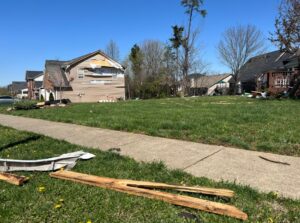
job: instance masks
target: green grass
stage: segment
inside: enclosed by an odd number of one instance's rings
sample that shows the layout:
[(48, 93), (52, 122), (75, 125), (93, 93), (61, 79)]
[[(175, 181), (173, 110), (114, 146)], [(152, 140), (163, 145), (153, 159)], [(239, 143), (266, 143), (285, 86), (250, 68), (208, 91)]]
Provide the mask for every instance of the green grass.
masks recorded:
[[(280, 154), (300, 156), (300, 101), (288, 100), (261, 100), (238, 97), (200, 97), (198, 98), (186, 98), (182, 99), (178, 98), (170, 99), (131, 101), (108, 104), (73, 104), (64, 108), (54, 108), (25, 111), (17, 111), (9, 112), (9, 114), (38, 118), (97, 127), (140, 133), (157, 136), (180, 139), (198, 142), (236, 147), (245, 149), (271, 152)], [(0, 112), (7, 113), (4, 106)]]
[[(25, 172), (17, 174), (22, 174), (30, 178), (29, 182), (21, 187), (15, 186), (0, 181), (0, 223), (20, 222), (29, 223), (50, 222), (86, 222), (90, 220), (94, 222), (171, 222), (194, 222), (179, 217), (178, 213), (187, 212), (195, 214), (205, 223), (212, 222), (241, 222), (232, 218), (208, 213), (172, 205), (164, 202), (139, 197), (67, 181), (50, 178), (47, 173)], [(73, 170), (101, 176), (171, 183), (176, 184), (198, 185), (212, 187), (233, 189), (237, 195), (230, 200), (213, 197), (193, 195), (206, 199), (234, 205), (246, 212), (249, 216), (248, 222), (289, 222), (293, 223), (300, 222), (300, 200), (278, 198), (275, 193), (264, 194), (247, 187), (225, 182), (216, 183), (205, 178), (197, 178), (178, 170), (169, 170), (161, 163), (139, 163), (129, 158), (110, 152), (105, 152), (81, 147), (47, 137), (26, 132), (22, 132), (0, 126), (0, 158), (31, 159), (46, 158), (59, 155), (63, 153), (82, 150), (96, 154), (96, 158), (88, 161), (79, 161)], [(45, 192), (39, 192), (38, 187), (45, 187)], [(55, 209), (55, 204), (62, 204), (61, 208)], [(58, 201), (63, 198), (63, 202)]]

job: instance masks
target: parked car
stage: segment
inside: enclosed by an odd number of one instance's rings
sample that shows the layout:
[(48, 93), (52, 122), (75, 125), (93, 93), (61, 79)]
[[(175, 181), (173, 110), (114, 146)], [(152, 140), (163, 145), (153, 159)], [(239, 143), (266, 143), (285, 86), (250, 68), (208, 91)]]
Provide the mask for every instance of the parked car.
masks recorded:
[(13, 97), (9, 96), (0, 96), (0, 105), (8, 104), (12, 104), (16, 101)]

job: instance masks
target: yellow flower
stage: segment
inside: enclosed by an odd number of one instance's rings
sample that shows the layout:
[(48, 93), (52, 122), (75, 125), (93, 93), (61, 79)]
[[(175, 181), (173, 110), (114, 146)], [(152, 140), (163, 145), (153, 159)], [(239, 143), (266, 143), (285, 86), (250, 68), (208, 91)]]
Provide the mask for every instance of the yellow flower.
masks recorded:
[(88, 220), (87, 223), (92, 223), (92, 221), (90, 220)]
[(64, 202), (64, 199), (59, 199), (59, 202), (62, 202), (60, 203)]
[(46, 190), (44, 186), (40, 186), (39, 188), (38, 186), (38, 191), (42, 193), (42, 192), (46, 192), (44, 191)]
[(61, 204), (57, 204), (53, 207), (56, 209), (58, 209), (62, 207), (62, 205)]

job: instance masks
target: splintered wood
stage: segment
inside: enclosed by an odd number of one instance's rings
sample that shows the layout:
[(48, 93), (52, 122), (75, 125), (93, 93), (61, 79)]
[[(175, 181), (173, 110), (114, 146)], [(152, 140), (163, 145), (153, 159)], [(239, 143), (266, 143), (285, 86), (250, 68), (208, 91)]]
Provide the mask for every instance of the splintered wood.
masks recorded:
[(23, 183), (27, 181), (27, 178), (23, 176), (18, 176), (13, 174), (5, 173), (1, 173), (0, 171), (0, 180), (2, 180), (11, 184), (17, 185), (19, 186), (23, 185)]
[(161, 200), (169, 203), (177, 205), (196, 209), (217, 214), (224, 215), (244, 220), (248, 218), (247, 214), (233, 206), (216, 202), (209, 201), (201, 199), (188, 196), (172, 194), (170, 193), (153, 190), (149, 189), (169, 189), (193, 193), (197, 193), (220, 196), (225, 197), (230, 197), (234, 196), (234, 192), (230, 190), (222, 189), (218, 189), (198, 187), (190, 187), (171, 185), (166, 184), (162, 183), (156, 183), (140, 181), (126, 180), (102, 177), (85, 174), (69, 171), (57, 171), (59, 172), (50, 173), (51, 177), (67, 180), (113, 190), (133, 195), (145, 197), (153, 199)]

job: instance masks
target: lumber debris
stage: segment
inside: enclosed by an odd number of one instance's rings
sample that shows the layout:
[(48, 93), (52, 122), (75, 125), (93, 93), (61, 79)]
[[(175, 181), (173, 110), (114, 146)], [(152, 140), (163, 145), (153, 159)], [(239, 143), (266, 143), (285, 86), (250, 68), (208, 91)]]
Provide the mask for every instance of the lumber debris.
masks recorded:
[(201, 199), (188, 196), (172, 194), (170, 193), (158, 191), (148, 189), (146, 188), (161, 189), (173, 189), (181, 191), (185, 191), (195, 193), (200, 193), (211, 194), (213, 193), (233, 196), (233, 193), (228, 190), (207, 188), (187, 187), (171, 185), (161, 183), (157, 183), (138, 181), (126, 180), (102, 177), (79, 173), (70, 171), (65, 171), (64, 170), (51, 173), (50, 172), (50, 176), (56, 178), (61, 179), (68, 180), (80, 183), (99, 187), (138, 196), (165, 201), (166, 202), (177, 205), (196, 209), (217, 214), (228, 216), (244, 220), (248, 218), (247, 214), (233, 206), (216, 202), (209, 201)]
[(203, 187), (191, 187), (185, 186), (171, 185), (163, 183), (149, 182), (143, 181), (123, 180), (118, 180), (120, 184), (122, 184), (125, 186), (135, 187), (149, 189), (167, 189), (180, 191), (184, 192), (195, 193), (225, 197), (232, 198), (234, 195), (234, 191), (225, 189), (219, 189)]
[(20, 186), (24, 184), (28, 179), (27, 177), (23, 176), (18, 176), (13, 174), (5, 173), (0, 172), (0, 180), (2, 180), (11, 184), (17, 185)]

